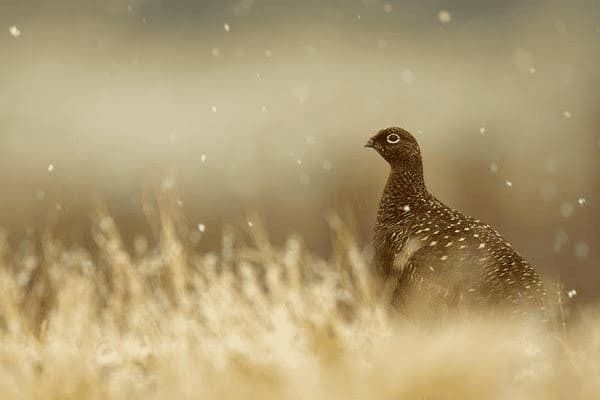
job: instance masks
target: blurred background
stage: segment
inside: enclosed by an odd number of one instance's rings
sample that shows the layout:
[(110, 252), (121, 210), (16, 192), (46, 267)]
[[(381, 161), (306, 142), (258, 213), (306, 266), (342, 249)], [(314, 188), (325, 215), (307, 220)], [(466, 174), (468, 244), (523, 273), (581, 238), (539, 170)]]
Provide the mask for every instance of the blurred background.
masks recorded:
[(583, 299), (592, 299), (600, 294), (600, 65), (600, 1), (419, 1), (136, 0), (2, 1), (0, 10), (0, 224), (15, 242), (53, 226), (54, 234), (71, 243), (86, 243), (95, 198), (103, 198), (120, 226), (127, 243), (150, 229), (141, 204), (150, 191), (173, 190), (190, 226), (197, 228), (199, 250), (218, 249), (223, 225), (247, 229), (249, 212), (256, 212), (275, 243), (282, 243), (289, 234), (298, 233), (311, 250), (325, 256), (332, 250), (326, 216), (337, 212), (354, 227), (358, 241), (367, 247), (388, 166), (374, 152), (362, 147), (369, 136), (385, 126), (400, 126), (414, 133), (422, 147), (427, 185), (445, 203), (495, 225), (550, 281), (559, 277)]

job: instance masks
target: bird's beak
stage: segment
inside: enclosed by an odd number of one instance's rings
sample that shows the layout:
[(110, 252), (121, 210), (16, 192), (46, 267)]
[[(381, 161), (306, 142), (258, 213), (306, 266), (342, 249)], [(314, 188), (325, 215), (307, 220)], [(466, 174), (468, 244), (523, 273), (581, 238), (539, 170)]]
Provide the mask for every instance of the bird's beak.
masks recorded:
[(374, 142), (372, 138), (367, 141), (367, 143), (363, 146), (369, 148), (374, 148)]

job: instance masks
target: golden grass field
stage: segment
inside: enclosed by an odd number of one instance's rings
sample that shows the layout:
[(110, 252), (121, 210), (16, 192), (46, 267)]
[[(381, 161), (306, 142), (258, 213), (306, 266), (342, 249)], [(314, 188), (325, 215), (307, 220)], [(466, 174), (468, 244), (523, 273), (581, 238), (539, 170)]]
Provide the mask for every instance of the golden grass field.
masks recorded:
[(565, 316), (571, 304), (564, 293), (557, 297), (557, 323), (545, 328), (499, 319), (459, 318), (434, 325), (415, 323), (387, 311), (372, 289), (368, 258), (339, 217), (330, 219), (334, 253), (329, 260), (316, 257), (303, 249), (302, 238), (291, 236), (282, 248), (273, 247), (256, 217), (246, 229), (224, 229), (221, 249), (206, 253), (196, 252), (180, 216), (167, 200), (159, 201), (156, 240), (137, 238), (130, 251), (120, 239), (118, 224), (100, 205), (91, 226), (95, 243), (91, 249), (67, 248), (49, 234), (9, 248), (5, 236), (0, 243), (0, 399), (334, 399), (593, 399), (600, 393), (600, 313), (592, 307), (576, 318)]

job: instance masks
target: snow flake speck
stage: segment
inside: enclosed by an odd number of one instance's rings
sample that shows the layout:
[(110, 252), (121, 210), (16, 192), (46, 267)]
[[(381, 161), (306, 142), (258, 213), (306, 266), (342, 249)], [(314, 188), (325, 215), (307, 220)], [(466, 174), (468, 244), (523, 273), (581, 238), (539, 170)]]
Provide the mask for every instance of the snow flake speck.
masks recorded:
[(226, 32), (230, 32), (230, 25), (227, 23), (224, 24), (224, 29)]
[(574, 289), (572, 289), (567, 292), (567, 297), (568, 295), (569, 299), (571, 299), (577, 295), (577, 291)]
[(444, 261), (448, 259), (448, 257), (449, 256), (445, 255), (441, 257), (440, 256), (440, 260)]
[(410, 206), (408, 205), (404, 205), (403, 207), (403, 211), (408, 212), (410, 211)]
[(579, 197), (578, 200), (578, 204), (581, 206), (585, 205), (587, 201), (586, 198), (582, 197)]
[(415, 80), (415, 76), (412, 70), (410, 69), (405, 69), (401, 72), (400, 76), (402, 81), (406, 84), (412, 84)]
[(55, 166), (53, 164), (49, 164), (47, 168), (48, 172), (52, 173), (55, 169)]
[(214, 114), (215, 113), (217, 112), (217, 107), (214, 105), (212, 107), (211, 105), (211, 110)]
[(575, 208), (574, 205), (570, 202), (563, 202), (560, 206), (560, 214), (565, 218), (569, 218), (573, 213)]
[(200, 223), (201, 224), (198, 224), (197, 228), (199, 232), (204, 233), (206, 229), (206, 226), (204, 224)]
[(563, 115), (564, 118), (569, 119), (573, 116), (572, 115), (570, 111), (565, 110), (562, 115)]
[(587, 257), (589, 255), (590, 249), (589, 245), (585, 242), (581, 241), (577, 243), (576, 243), (575, 247), (574, 252), (575, 257), (579, 259), (583, 259)]
[(569, 238), (567, 233), (563, 230), (559, 230), (555, 232), (554, 239), (554, 243), (553, 248), (555, 252), (557, 252), (561, 250), (563, 246), (567, 243)]
[(508, 180), (506, 180), (505, 183), (507, 187), (511, 188), (513, 185), (512, 181)]
[(248, 221), (247, 224), (249, 228), (250, 226), (250, 228), (254, 226), (253, 222), (252, 221)]
[(17, 38), (21, 36), (21, 32), (19, 28), (17, 26), (13, 25), (14, 26), (9, 27), (9, 33), (10, 33), (12, 37)]
[(164, 178), (161, 183), (161, 186), (164, 191), (168, 191), (174, 188), (176, 184), (176, 181), (174, 177), (172, 176), (168, 176)]
[(450, 12), (449, 12), (446, 10), (440, 10), (437, 15), (438, 17), (438, 19), (441, 23), (446, 24), (450, 22), (452, 17)]
[(484, 135), (485, 134), (487, 129), (485, 128), (487, 127), (480, 127), (479, 131), (481, 135)]
[(206, 154), (201, 154), (200, 159), (202, 163), (205, 163), (207, 159), (207, 158)]

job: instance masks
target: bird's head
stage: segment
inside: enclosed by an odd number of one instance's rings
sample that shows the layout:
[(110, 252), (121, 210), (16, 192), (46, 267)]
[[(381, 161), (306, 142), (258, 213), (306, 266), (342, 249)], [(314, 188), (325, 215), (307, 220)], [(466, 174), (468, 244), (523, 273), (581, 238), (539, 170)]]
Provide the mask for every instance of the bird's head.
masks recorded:
[(416, 139), (407, 131), (398, 127), (389, 127), (381, 130), (376, 134), (365, 144), (365, 147), (373, 148), (390, 164), (392, 168), (405, 169), (422, 168), (422, 164), (420, 150)]

